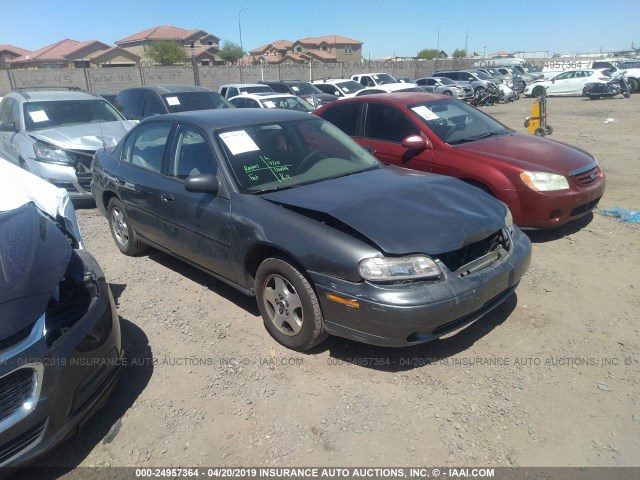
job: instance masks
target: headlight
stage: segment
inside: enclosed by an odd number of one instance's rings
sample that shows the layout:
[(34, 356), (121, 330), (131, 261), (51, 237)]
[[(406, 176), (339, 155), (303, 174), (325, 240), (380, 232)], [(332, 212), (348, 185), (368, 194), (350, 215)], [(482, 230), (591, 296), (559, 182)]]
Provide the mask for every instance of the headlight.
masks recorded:
[(72, 163), (70, 158), (66, 154), (64, 151), (54, 146), (47, 145), (42, 143), (36, 143), (33, 147), (36, 161), (68, 165)]
[(520, 174), (520, 177), (525, 184), (534, 191), (541, 191), (541, 192), (562, 190), (570, 188), (566, 178), (562, 175), (545, 172), (533, 172), (525, 171)]
[(505, 216), (505, 225), (509, 233), (513, 234), (514, 229), (513, 218), (509, 208), (507, 206), (507, 210)]
[(406, 280), (413, 280), (440, 277), (442, 273), (437, 264), (429, 257), (422, 255), (394, 258), (381, 258), (377, 257), (364, 259), (359, 264), (359, 272), (363, 279), (373, 281), (384, 282)]

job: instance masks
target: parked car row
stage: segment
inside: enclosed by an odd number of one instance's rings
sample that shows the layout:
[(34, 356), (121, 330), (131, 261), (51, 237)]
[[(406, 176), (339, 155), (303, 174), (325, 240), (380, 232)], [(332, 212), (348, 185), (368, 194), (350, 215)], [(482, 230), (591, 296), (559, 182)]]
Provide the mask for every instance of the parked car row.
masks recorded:
[[(316, 109), (323, 93), (308, 93), (297, 81), (271, 82), (292, 89), (296, 94), (274, 92), (272, 86), (226, 85), (217, 93), (204, 88), (175, 85), (138, 87), (121, 91), (113, 101), (120, 111), (100, 97), (80, 92), (13, 92), (0, 102), (0, 136), (31, 138), (25, 149), (29, 163), (11, 161), (76, 195), (54, 175), (64, 171), (76, 183), (90, 179), (82, 198), (89, 194), (104, 217), (116, 246), (124, 255), (137, 255), (151, 247), (177, 257), (250, 296), (255, 296), (265, 328), (277, 342), (293, 350), (310, 350), (332, 335), (383, 346), (409, 346), (431, 341), (477, 321), (512, 295), (530, 264), (531, 244), (520, 228), (555, 228), (588, 214), (596, 207), (605, 190), (605, 177), (593, 155), (575, 147), (516, 132), (459, 99), (473, 87), (460, 87), (446, 76), (433, 76), (433, 82), (397, 82), (382, 74), (364, 74), (350, 80), (330, 79), (309, 83), (333, 90), (335, 99)], [(13, 200), (18, 183), (0, 170), (0, 180), (11, 179), (0, 195), (0, 227), (5, 237), (21, 240), (0, 245), (1, 264), (17, 267), (4, 277), (24, 290), (35, 284), (42, 301), (25, 304), (11, 287), (0, 289), (0, 307), (9, 321), (0, 336), (0, 445), (13, 445), (10, 455), (0, 456), (0, 466), (24, 464), (62, 440), (73, 427), (100, 405), (115, 383), (122, 352), (115, 308), (101, 270), (83, 249), (75, 217), (59, 203), (53, 213), (32, 196), (17, 204)], [(76, 355), (113, 359), (113, 369), (52, 370), (36, 363), (17, 368), (10, 362), (36, 350), (39, 355)], [(76, 123), (78, 140), (93, 147), (89, 176), (68, 131)], [(96, 146), (82, 136), (88, 127), (99, 140)], [(85, 337), (67, 326), (82, 322)], [(107, 128), (113, 122), (120, 124), (118, 137)], [(72, 97), (83, 105), (57, 105)], [(441, 88), (441, 94), (423, 92), (423, 87)], [(96, 115), (80, 116), (83, 107)], [(7, 263), (8, 254), (21, 261)], [(63, 341), (68, 348), (55, 350)]]

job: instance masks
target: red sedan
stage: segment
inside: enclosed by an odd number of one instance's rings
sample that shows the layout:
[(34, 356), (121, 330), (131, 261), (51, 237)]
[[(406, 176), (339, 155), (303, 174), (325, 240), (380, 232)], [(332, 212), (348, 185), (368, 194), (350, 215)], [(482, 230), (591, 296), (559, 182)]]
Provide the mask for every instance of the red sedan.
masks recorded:
[(520, 227), (541, 228), (558, 227), (587, 214), (596, 207), (605, 190), (605, 177), (594, 156), (579, 148), (543, 138), (515, 132), (491, 117), (461, 101), (445, 96), (423, 93), (394, 93), (351, 98), (332, 103), (318, 109), (313, 113), (329, 121), (354, 138), (360, 145), (374, 150), (375, 156), (383, 162), (417, 170), (457, 177), (486, 191), (508, 205), (515, 221)]

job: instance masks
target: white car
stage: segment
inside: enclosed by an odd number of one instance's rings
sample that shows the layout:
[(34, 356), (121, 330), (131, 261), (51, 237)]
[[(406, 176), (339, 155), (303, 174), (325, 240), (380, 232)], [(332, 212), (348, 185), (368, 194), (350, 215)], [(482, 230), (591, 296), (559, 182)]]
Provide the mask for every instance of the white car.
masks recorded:
[(405, 86), (410, 85), (416, 85), (414, 84), (399, 82), (396, 78), (391, 75), (387, 73), (369, 73), (365, 74), (356, 74), (351, 76), (351, 80), (358, 82), (365, 87), (373, 87), (386, 86), (394, 84), (403, 85)]
[(309, 103), (299, 97), (290, 94), (272, 93), (258, 93), (254, 94), (243, 94), (234, 97), (228, 100), (237, 108), (278, 108), (282, 109), (306, 112), (311, 112), (315, 109)]
[(381, 85), (374, 87), (369, 88), (365, 88), (359, 91), (354, 95), (358, 97), (366, 95), (384, 93), (407, 92), (424, 92), (424, 89), (414, 84), (399, 83), (397, 84), (391, 84)]
[(337, 96), (340, 99), (348, 98), (356, 96), (357, 92), (365, 88), (361, 83), (348, 79), (324, 79), (322, 80), (315, 80), (310, 82), (315, 86), (324, 92)]
[(424, 90), (430, 93), (444, 94), (462, 100), (473, 98), (474, 94), (473, 89), (458, 84), (454, 81), (445, 77), (424, 77), (416, 80), (416, 84)]
[(227, 84), (220, 86), (218, 92), (224, 97), (228, 99), (240, 95), (250, 93), (259, 93), (263, 92), (268, 93), (275, 93), (273, 89), (267, 85), (261, 84)]
[(576, 69), (574, 70), (568, 70), (558, 74), (549, 79), (538, 80), (528, 85), (523, 92), (525, 96), (534, 97), (538, 97), (546, 94), (548, 96), (582, 96), (584, 86), (588, 83), (607, 82), (611, 77), (609, 69)]

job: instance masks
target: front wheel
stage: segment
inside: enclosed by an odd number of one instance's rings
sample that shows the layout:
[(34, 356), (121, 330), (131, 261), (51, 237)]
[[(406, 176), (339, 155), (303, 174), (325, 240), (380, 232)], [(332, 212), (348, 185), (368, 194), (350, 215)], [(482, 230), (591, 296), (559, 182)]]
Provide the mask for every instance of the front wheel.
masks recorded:
[(274, 339), (289, 349), (302, 351), (310, 349), (323, 342), (328, 336), (324, 329), (324, 321), (317, 296), (311, 284), (303, 274), (284, 257), (272, 257), (263, 261), (258, 268), (255, 279), (257, 303), (264, 322), (265, 327)]
[(545, 136), (546, 134), (546, 129), (542, 127), (538, 127), (534, 132), (536, 136)]
[(143, 252), (148, 248), (147, 245), (137, 240), (137, 236), (132, 226), (129, 218), (121, 202), (118, 198), (114, 197), (109, 201), (107, 210), (110, 229), (113, 238), (117, 246), (122, 253), (129, 256), (133, 256)]
[(533, 89), (532, 94), (535, 97), (545, 96), (545, 91), (544, 87), (538, 86)]

